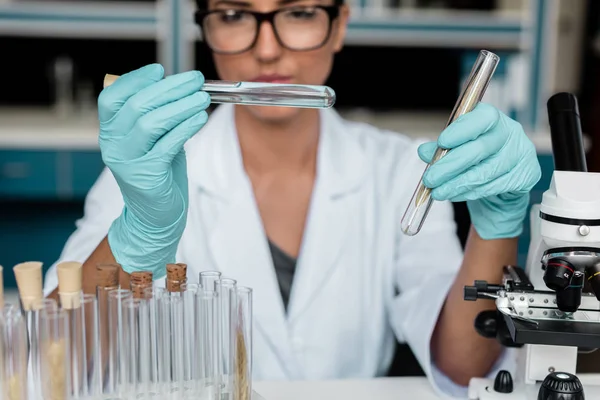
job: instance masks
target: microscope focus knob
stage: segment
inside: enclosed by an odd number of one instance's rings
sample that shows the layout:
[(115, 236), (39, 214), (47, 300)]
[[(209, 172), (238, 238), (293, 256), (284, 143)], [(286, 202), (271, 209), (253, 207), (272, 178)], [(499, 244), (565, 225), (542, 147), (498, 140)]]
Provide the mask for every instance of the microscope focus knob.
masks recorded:
[(513, 393), (513, 382), (511, 374), (508, 371), (502, 370), (497, 373), (495, 378), (494, 385), (494, 391), (500, 393)]
[(538, 393), (538, 400), (585, 400), (583, 387), (579, 379), (574, 375), (562, 372), (555, 372), (546, 376), (542, 384)]

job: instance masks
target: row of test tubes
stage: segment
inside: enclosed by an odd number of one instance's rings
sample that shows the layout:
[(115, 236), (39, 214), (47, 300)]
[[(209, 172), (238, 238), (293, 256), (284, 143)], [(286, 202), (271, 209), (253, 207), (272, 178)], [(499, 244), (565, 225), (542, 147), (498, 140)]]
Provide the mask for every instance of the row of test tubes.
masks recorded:
[(59, 284), (59, 301), (42, 297), (41, 286), (42, 264), (35, 262), (28, 262), (13, 267), (19, 288), (20, 304), (3, 304), (0, 315), (0, 386), (2, 399), (15, 400), (96, 400), (163, 399), (250, 400), (254, 398), (252, 388), (252, 289), (238, 285), (234, 279), (226, 278), (217, 271), (201, 272), (197, 282), (188, 282), (186, 264), (168, 264), (164, 287), (154, 284), (151, 272), (135, 272), (130, 274), (130, 287), (119, 286), (120, 265), (116, 264), (101, 264), (96, 267), (97, 290), (95, 294), (82, 293), (82, 265), (73, 261), (57, 265)]

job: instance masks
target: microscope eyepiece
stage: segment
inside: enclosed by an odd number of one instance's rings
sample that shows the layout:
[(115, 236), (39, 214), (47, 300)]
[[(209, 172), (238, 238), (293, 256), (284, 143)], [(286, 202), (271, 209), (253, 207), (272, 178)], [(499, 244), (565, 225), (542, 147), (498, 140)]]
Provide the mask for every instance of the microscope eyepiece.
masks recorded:
[(555, 170), (560, 171), (568, 171), (587, 172), (587, 165), (585, 155), (582, 130), (580, 122), (579, 109), (577, 99), (573, 94), (564, 92), (553, 95), (548, 101), (547, 106)]
[(566, 260), (558, 259), (552, 259), (546, 263), (543, 279), (547, 287), (552, 290), (557, 291), (563, 290), (571, 284), (571, 280), (575, 271), (575, 267)]

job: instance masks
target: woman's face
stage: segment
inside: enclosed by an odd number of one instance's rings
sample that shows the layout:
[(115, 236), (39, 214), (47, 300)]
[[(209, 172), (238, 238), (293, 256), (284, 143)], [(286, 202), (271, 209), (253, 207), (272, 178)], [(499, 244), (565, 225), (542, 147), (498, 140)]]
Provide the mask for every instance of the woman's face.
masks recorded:
[[(272, 25), (268, 23), (254, 24), (252, 18), (234, 11), (255, 11), (264, 13), (283, 9), (290, 10), (279, 15), (276, 24), (280, 38), (289, 46), (297, 49), (314, 42), (320, 37), (325, 38), (328, 18), (323, 10), (305, 12), (296, 7), (321, 5), (332, 6), (332, 0), (209, 0), (209, 10), (229, 10), (229, 17), (219, 16), (210, 21), (212, 29), (221, 28), (217, 42), (223, 47), (239, 46), (239, 43), (250, 43), (252, 34), (257, 30), (247, 27), (258, 26), (258, 36), (254, 46), (240, 54), (220, 54), (213, 52), (216, 69), (220, 79), (234, 81), (253, 81), (320, 85), (324, 84), (331, 72), (334, 56), (342, 48), (348, 19), (348, 9), (344, 5), (340, 9), (339, 16), (333, 20), (329, 37), (322, 46), (308, 50), (290, 50), (280, 44)], [(300, 110), (284, 107), (260, 107), (243, 107), (257, 118), (267, 121), (278, 122), (293, 118)], [(208, 23), (205, 19), (204, 28), (207, 33)]]

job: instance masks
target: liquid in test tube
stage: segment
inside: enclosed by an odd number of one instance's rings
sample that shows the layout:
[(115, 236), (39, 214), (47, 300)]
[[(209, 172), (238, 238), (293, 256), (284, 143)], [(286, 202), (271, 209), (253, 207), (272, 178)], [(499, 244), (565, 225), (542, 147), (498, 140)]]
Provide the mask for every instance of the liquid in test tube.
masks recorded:
[[(446, 126), (447, 127), (459, 117), (473, 110), (483, 97), (496, 69), (500, 59), (496, 54), (486, 50), (481, 50), (464, 85), (461, 93), (456, 103)], [(404, 234), (411, 236), (415, 235), (420, 231), (432, 205), (433, 201), (431, 194), (431, 190), (424, 185), (423, 181), (423, 177), (428, 168), (447, 154), (449, 150), (438, 147), (434, 155), (430, 164), (428, 164), (406, 210), (401, 222), (401, 228)]]

